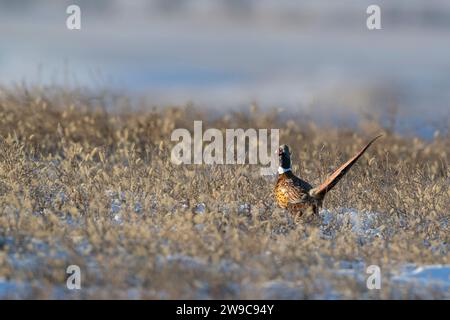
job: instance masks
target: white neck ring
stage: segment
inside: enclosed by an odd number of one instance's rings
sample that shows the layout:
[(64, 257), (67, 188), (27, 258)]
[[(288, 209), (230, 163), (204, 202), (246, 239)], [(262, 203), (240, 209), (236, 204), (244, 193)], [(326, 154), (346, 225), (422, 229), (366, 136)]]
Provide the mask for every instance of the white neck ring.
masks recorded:
[(281, 166), (279, 167), (278, 168), (278, 173), (281, 174), (285, 173), (292, 170), (290, 169), (292, 168), (288, 168), (286, 169), (281, 167)]

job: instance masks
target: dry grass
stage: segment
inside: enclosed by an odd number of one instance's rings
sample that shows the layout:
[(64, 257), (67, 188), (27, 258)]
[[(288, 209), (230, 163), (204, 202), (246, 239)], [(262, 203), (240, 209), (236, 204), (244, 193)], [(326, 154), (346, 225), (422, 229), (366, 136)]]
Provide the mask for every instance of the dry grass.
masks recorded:
[[(329, 195), (324, 206), (331, 212), (331, 223), (321, 225), (292, 225), (285, 212), (275, 206), (272, 194), (274, 179), (260, 176), (258, 166), (173, 165), (170, 161), (170, 134), (174, 128), (192, 128), (194, 120), (204, 120), (204, 127), (227, 128), (280, 128), (281, 142), (289, 144), (293, 150), (294, 172), (314, 184), (319, 183), (335, 167), (354, 153), (374, 134), (382, 129), (375, 123), (365, 124), (358, 130), (319, 127), (299, 119), (282, 122), (276, 112), (231, 113), (220, 117), (212, 117), (191, 107), (131, 110), (127, 100), (106, 95), (94, 98), (80, 92), (15, 88), (0, 91), (0, 282), (13, 283), (24, 290), (9, 297), (56, 298), (284, 298), (421, 298), (417, 293), (390, 280), (396, 268), (406, 263), (425, 264), (450, 263), (449, 220), (450, 197), (448, 155), (450, 136), (442, 136), (430, 141), (390, 134), (379, 140)], [(338, 220), (339, 212), (351, 207), (361, 213), (377, 212), (371, 228), (373, 236), (359, 235), (346, 220)], [(365, 285), (364, 265), (380, 264), (383, 274), (382, 290), (368, 291)], [(78, 264), (82, 271), (82, 291), (65, 290), (66, 266)], [(107, 112), (105, 107), (111, 100), (116, 108), (116, 112)], [(347, 275), (335, 272), (343, 268), (353, 270)], [(441, 292), (433, 292), (432, 297), (447, 297)]]

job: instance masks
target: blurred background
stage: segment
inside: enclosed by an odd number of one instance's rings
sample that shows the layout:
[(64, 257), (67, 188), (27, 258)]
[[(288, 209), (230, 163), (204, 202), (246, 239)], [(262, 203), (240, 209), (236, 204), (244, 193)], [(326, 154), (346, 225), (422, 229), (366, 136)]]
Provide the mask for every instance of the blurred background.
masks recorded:
[[(153, 105), (183, 105), (187, 103), (219, 113), (225, 110), (246, 110), (250, 104), (257, 104), (261, 109), (278, 108), (285, 116), (301, 114), (319, 122), (331, 122), (338, 125), (357, 126), (362, 118), (377, 118), (389, 129), (404, 134), (415, 134), (427, 139), (448, 130), (450, 115), (450, 0), (349, 1), (229, 0), (91, 0), (65, 1), (37, 0), (0, 0), (0, 86), (22, 84), (72, 88), (85, 87), (94, 90), (110, 90), (145, 99)], [(81, 30), (67, 30), (66, 25), (66, 9), (71, 3), (81, 6)], [(380, 5), (382, 30), (367, 30), (367, 7), (372, 4)]]

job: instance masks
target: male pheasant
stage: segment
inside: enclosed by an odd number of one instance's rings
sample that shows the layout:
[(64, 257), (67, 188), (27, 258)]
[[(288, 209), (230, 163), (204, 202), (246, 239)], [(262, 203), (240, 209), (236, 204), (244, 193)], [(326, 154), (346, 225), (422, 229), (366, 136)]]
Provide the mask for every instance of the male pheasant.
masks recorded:
[(330, 191), (369, 147), (373, 142), (381, 136), (381, 134), (371, 140), (365, 147), (349, 160), (332, 173), (325, 182), (315, 188), (307, 182), (297, 177), (292, 173), (291, 168), (290, 150), (287, 145), (280, 146), (278, 151), (279, 157), (278, 179), (274, 191), (277, 202), (280, 207), (288, 210), (296, 219), (302, 217), (313, 217), (317, 214), (319, 209), (322, 205), (323, 200), (328, 191)]

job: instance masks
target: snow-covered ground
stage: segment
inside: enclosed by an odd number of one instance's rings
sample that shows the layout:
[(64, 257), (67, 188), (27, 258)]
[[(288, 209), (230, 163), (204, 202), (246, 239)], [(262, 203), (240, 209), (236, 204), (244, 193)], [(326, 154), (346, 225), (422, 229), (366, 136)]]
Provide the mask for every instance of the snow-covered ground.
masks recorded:
[[(359, 285), (365, 287), (368, 275), (366, 271), (368, 264), (363, 259), (352, 261), (342, 260), (335, 263), (335, 268), (324, 271), (324, 276), (315, 277), (314, 286), (318, 288), (317, 294), (305, 296), (301, 273), (308, 274), (308, 270), (303, 270), (293, 277), (298, 280), (286, 279), (279, 279), (256, 283), (229, 283), (226, 290), (233, 295), (240, 296), (248, 296), (255, 292), (268, 299), (340, 299), (345, 298), (333, 284), (330, 280), (350, 278), (356, 280)], [(401, 263), (382, 273), (381, 291), (387, 283), (391, 291), (390, 297), (400, 299), (404, 297), (426, 299), (438, 296), (450, 299), (450, 264), (438, 265), (426, 265), (411, 263)], [(350, 230), (354, 233), (361, 244), (367, 243), (378, 237), (382, 237), (382, 232), (377, 228), (378, 214), (374, 212), (362, 212), (352, 209), (342, 208), (334, 211), (322, 210), (320, 223), (321, 237), (331, 241), (341, 229)], [(231, 261), (222, 260), (214, 264), (196, 257), (180, 254), (165, 255), (156, 256), (156, 266), (162, 269), (175, 265), (187, 270), (226, 274), (249, 274), (255, 271)], [(24, 254), (19, 252), (19, 248), (14, 248), (14, 240), (11, 236), (0, 240), (0, 246), (7, 246), (11, 248), (6, 258), (11, 266), (17, 270), (22, 269), (31, 272), (49, 256), (63, 258), (66, 253), (56, 248), (51, 248), (45, 243), (33, 239), (29, 241), (34, 250)], [(11, 277), (0, 277), (0, 299), (9, 298), (17, 299), (28, 297), (36, 286), (41, 284), (22, 282)], [(121, 207), (117, 200), (121, 196), (117, 193), (111, 193), (111, 224), (126, 223), (120, 216)], [(74, 298), (73, 294), (60, 285), (56, 285), (52, 290), (53, 298)], [(193, 293), (195, 298), (204, 299), (208, 298), (208, 283), (206, 283)], [(127, 297), (131, 299), (138, 299), (143, 296), (140, 289), (130, 287)], [(354, 297), (360, 299), (369, 299), (373, 297), (371, 290), (367, 290), (363, 295)], [(82, 241), (77, 249), (81, 255), (89, 245)], [(167, 298), (167, 293), (162, 291), (155, 294), (162, 299)], [(195, 207), (198, 212), (204, 212), (204, 204), (199, 204)], [(105, 290), (104, 288), (92, 288), (88, 291)], [(93, 262), (92, 269), (97, 268)], [(138, 209), (135, 214), (140, 214)]]

